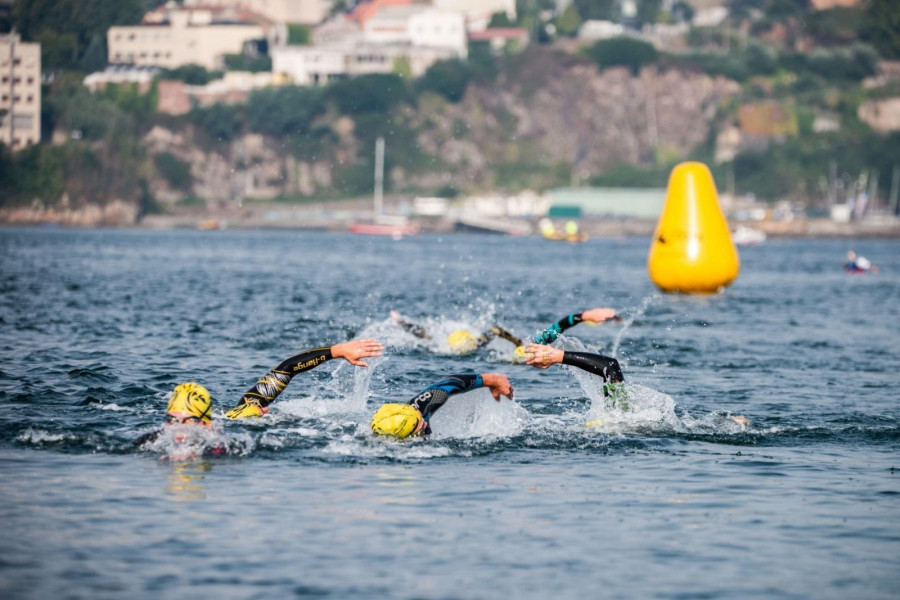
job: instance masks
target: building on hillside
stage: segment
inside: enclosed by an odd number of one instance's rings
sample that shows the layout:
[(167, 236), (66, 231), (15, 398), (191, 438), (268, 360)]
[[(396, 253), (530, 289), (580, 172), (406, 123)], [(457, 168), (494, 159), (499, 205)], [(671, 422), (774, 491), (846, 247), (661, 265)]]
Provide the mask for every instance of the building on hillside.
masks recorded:
[(15, 151), (40, 142), (41, 135), (41, 46), (37, 43), (22, 43), (18, 34), (13, 33), (6, 35), (0, 35), (0, 141)]
[(468, 35), (469, 42), (487, 42), (494, 54), (499, 54), (505, 52), (517, 52), (522, 50), (529, 44), (529, 34), (528, 30), (521, 28), (491, 28), (480, 31), (471, 31)]
[(94, 72), (85, 77), (83, 84), (92, 92), (102, 91), (108, 84), (135, 84), (139, 93), (146, 93), (150, 88), (154, 79), (161, 71), (160, 67), (123, 65), (110, 65), (104, 71)]
[(313, 46), (280, 46), (270, 49), (273, 72), (287, 74), (297, 85), (322, 85), (337, 80), (365, 74), (409, 71), (414, 76), (421, 76), (431, 65), (440, 60), (456, 58), (465, 59), (467, 55), (467, 44), (464, 17), (458, 13), (439, 11), (420, 5), (388, 5), (357, 20), (336, 18), (316, 29), (312, 39), (321, 42)]
[(333, 4), (332, 0), (184, 0), (184, 6), (190, 7), (227, 9), (246, 18), (251, 18), (254, 14), (273, 23), (291, 23), (313, 25), (320, 23), (328, 14)]
[(416, 48), (443, 48), (453, 51), (457, 58), (465, 59), (467, 55), (467, 43), (465, 21), (462, 13), (439, 11), (418, 5), (411, 6), (392, 6), (383, 8), (368, 20), (363, 27), (363, 41), (372, 44), (406, 44)]
[(479, 31), (487, 28), (493, 15), (497, 13), (504, 13), (510, 22), (515, 22), (517, 18), (516, 7), (516, 0), (433, 0), (434, 8), (444, 11), (462, 13), (465, 17), (468, 31)]
[(289, 77), (294, 84), (316, 86), (351, 77), (367, 74), (401, 72), (408, 66), (410, 73), (416, 77), (423, 75), (431, 65), (438, 61), (458, 57), (454, 51), (446, 48), (414, 47), (403, 44), (362, 44), (354, 46), (288, 46), (273, 48), (271, 52), (274, 72)]
[(546, 192), (545, 196), (549, 202), (548, 216), (560, 218), (580, 218), (584, 217), (613, 218), (657, 219), (662, 210), (665, 200), (666, 190), (662, 188), (560, 188)]
[(407, 6), (412, 4), (412, 0), (370, 0), (358, 3), (351, 12), (347, 15), (347, 19), (358, 24), (361, 28), (365, 26), (366, 22), (382, 9), (391, 6)]
[(222, 67), (224, 55), (242, 53), (245, 42), (266, 38), (266, 31), (262, 26), (251, 23), (215, 20), (211, 11), (195, 10), (172, 10), (167, 13), (167, 21), (149, 25), (111, 27), (107, 32), (108, 52), (108, 62), (115, 64), (127, 64), (162, 67), (171, 69), (190, 64), (196, 64), (212, 71)]

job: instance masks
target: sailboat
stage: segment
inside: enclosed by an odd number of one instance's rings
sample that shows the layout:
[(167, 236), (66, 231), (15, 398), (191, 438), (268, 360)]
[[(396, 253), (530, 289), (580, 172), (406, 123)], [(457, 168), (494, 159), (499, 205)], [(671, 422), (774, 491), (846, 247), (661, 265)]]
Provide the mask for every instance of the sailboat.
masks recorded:
[(419, 226), (410, 223), (407, 217), (400, 215), (383, 215), (383, 208), (384, 137), (380, 137), (376, 139), (375, 184), (373, 207), (373, 216), (371, 221), (356, 222), (350, 225), (349, 232), (357, 234), (390, 236), (395, 239), (400, 239), (405, 236), (419, 234)]

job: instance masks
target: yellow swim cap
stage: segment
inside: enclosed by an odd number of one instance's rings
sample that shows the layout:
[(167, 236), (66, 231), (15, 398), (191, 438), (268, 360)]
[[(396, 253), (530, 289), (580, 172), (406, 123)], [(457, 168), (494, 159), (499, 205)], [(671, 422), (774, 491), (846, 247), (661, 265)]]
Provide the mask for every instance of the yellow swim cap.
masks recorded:
[(175, 387), (168, 403), (167, 412), (183, 412), (194, 416), (206, 423), (211, 422), (211, 398), (209, 393), (206, 388), (196, 383), (191, 382), (181, 384)]
[(469, 353), (475, 351), (477, 347), (476, 338), (470, 332), (463, 330), (457, 330), (448, 335), (448, 344), (450, 348), (454, 353), (463, 354)]
[(524, 363), (527, 359), (526, 350), (524, 346), (518, 346), (513, 350), (512, 357), (512, 362), (519, 364), (520, 363)]
[(371, 423), (372, 430), (376, 433), (382, 435), (388, 435), (400, 438), (406, 438), (416, 431), (423, 419), (421, 413), (415, 408), (408, 404), (389, 403), (380, 407), (373, 416)]
[(225, 413), (225, 416), (230, 419), (248, 418), (255, 417), (261, 417), (268, 411), (255, 402), (244, 402)]

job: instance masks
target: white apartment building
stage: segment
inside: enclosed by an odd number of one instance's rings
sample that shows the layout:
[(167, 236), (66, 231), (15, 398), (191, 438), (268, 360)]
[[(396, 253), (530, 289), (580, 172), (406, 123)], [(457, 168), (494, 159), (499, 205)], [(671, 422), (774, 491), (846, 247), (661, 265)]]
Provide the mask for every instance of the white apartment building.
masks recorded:
[(468, 31), (480, 31), (486, 29), (494, 13), (505, 13), (511, 22), (516, 20), (516, 0), (433, 0), (433, 8), (443, 11), (456, 12), (464, 14)]
[(184, 5), (188, 7), (223, 8), (236, 12), (247, 11), (263, 17), (274, 23), (291, 23), (313, 25), (320, 23), (328, 14), (333, 4), (332, 0), (185, 0)]
[(440, 11), (419, 5), (389, 6), (381, 9), (364, 24), (363, 31), (363, 38), (365, 42), (373, 44), (407, 44), (417, 48), (424, 47), (449, 49), (454, 52), (455, 56), (465, 59), (467, 55), (467, 41), (465, 19), (463, 13)]
[(22, 43), (18, 34), (0, 35), (0, 141), (15, 151), (40, 142), (41, 134), (41, 48), (39, 43)]
[(424, 47), (414, 47), (403, 44), (360, 44), (352, 46), (286, 46), (273, 48), (270, 52), (272, 59), (274, 72), (288, 77), (297, 85), (324, 85), (332, 81), (365, 74), (393, 72), (401, 60), (408, 65), (413, 76), (421, 76), (435, 62), (456, 57), (455, 51), (446, 48)]
[(151, 25), (129, 26), (113, 26), (107, 32), (108, 52), (108, 62), (115, 64), (128, 64), (174, 68), (190, 64), (197, 64), (211, 70), (221, 68), (224, 54), (237, 54), (243, 51), (244, 42), (265, 38), (265, 30), (259, 25), (244, 23), (213, 21), (211, 12), (199, 10), (189, 11), (173, 10), (169, 14), (167, 22)]

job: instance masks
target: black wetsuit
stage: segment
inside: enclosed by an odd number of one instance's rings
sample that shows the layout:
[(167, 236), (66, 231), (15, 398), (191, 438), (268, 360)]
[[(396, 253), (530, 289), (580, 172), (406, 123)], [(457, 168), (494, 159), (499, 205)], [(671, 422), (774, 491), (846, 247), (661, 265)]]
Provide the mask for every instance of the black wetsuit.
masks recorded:
[(236, 408), (247, 403), (254, 403), (265, 409), (285, 389), (295, 375), (314, 368), (323, 363), (333, 358), (330, 347), (308, 350), (285, 360), (268, 372), (249, 390), (242, 397)]
[[(516, 346), (524, 345), (522, 340), (507, 330), (497, 325), (493, 325), (485, 332), (479, 335), (476, 339), (476, 348), (482, 348), (492, 341), (496, 337), (509, 341)], [(404, 330), (421, 339), (432, 339), (431, 336), (425, 328), (420, 325), (401, 319), (395, 320)]]
[[(428, 387), (407, 403), (413, 406), (420, 412), (427, 424), (436, 411), (443, 406), (452, 395), (473, 390), (483, 386), (483, 381), (480, 375), (472, 374), (463, 374), (459, 375), (453, 375)], [(429, 424), (422, 434), (432, 433)]]
[(532, 342), (540, 344), (549, 344), (556, 340), (563, 331), (583, 322), (582, 313), (570, 314), (549, 327), (535, 336)]
[[(237, 410), (246, 403), (255, 404), (264, 409), (285, 389), (295, 375), (313, 368), (333, 358), (330, 347), (307, 350), (286, 360), (262, 376), (255, 385), (243, 395), (240, 401), (233, 410)], [(134, 445), (139, 446), (154, 441), (159, 437), (161, 430), (146, 433), (135, 441)]]

